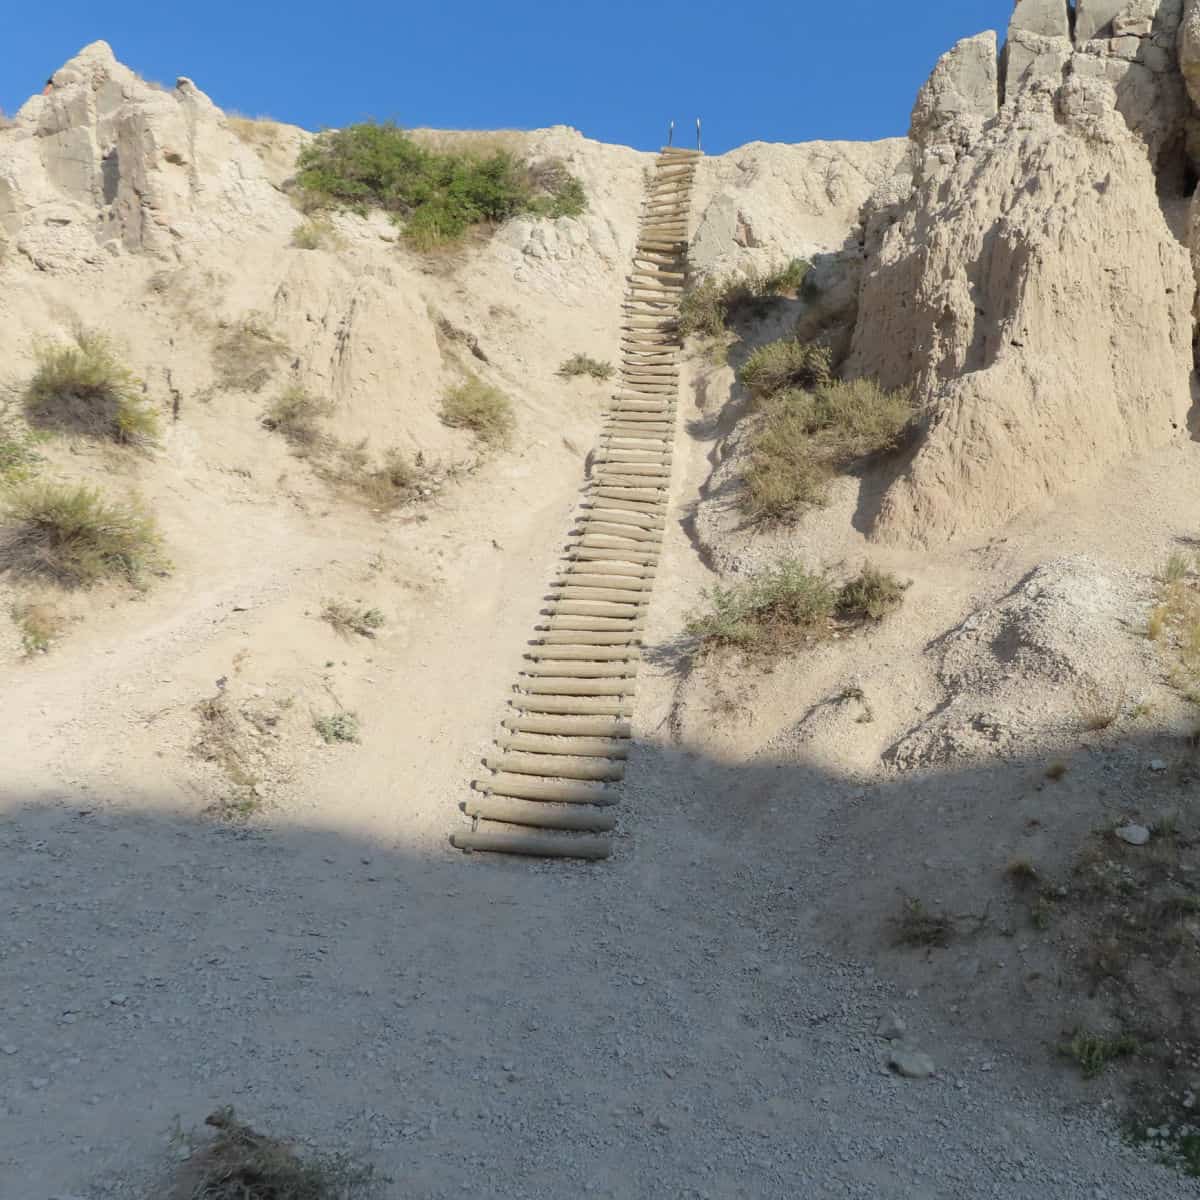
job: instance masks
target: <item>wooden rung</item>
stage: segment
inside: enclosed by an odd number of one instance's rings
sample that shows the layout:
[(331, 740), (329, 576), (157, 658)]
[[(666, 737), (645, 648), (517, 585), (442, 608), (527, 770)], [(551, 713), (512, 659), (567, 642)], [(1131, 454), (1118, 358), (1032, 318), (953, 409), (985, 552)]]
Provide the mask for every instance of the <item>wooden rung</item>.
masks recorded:
[(563, 736), (615, 738), (630, 738), (632, 734), (632, 722), (616, 717), (542, 716), (509, 716), (502, 722), (505, 728), (516, 733), (524, 733)]
[(630, 742), (629, 738), (590, 738), (574, 736), (559, 737), (522, 734), (503, 740), (502, 747), (506, 752), (533, 754), (565, 755), (576, 757), (608, 758), (622, 760), (628, 757)]
[(475, 781), (475, 789), (481, 793), (515, 796), (519, 798), (548, 800), (566, 803), (589, 803), (604, 807), (619, 803), (621, 794), (618, 789), (604, 786), (600, 783), (585, 781), (563, 781), (533, 777), (522, 774), (498, 773), (486, 779)]
[[(640, 634), (644, 623), (640, 620), (620, 619), (601, 617), (586, 617), (563, 615), (544, 617), (541, 628), (551, 631), (569, 630), (575, 632), (614, 632)], [(589, 551), (585, 553), (599, 556), (613, 553), (604, 551)], [(608, 561), (627, 561), (617, 557)]]
[(623, 761), (591, 758), (541, 755), (504, 754), (486, 759), (486, 765), (499, 772), (554, 779), (564, 779), (597, 782), (619, 782), (624, 778), (625, 768)]
[(547, 659), (543, 660), (532, 660), (523, 665), (521, 672), (523, 676), (534, 678), (546, 676), (567, 678), (594, 679), (623, 678), (637, 674), (637, 662), (630, 660), (617, 660), (605, 662), (571, 659)]
[(536, 636), (540, 637), (541, 644), (548, 646), (568, 644), (572, 645), (583, 644), (602, 646), (633, 646), (640, 645), (640, 633), (634, 632), (561, 630), (541, 631)]
[[(573, 831), (608, 831), (615, 828), (617, 818), (614, 809), (601, 809), (588, 806), (561, 806), (543, 802), (496, 796), (478, 796), (467, 801), (464, 808), (466, 815), (486, 820), (551, 829)], [(488, 849), (486, 845), (471, 848)]]
[(595, 646), (570, 644), (545, 647), (535, 647), (525, 653), (528, 659), (542, 661), (581, 661), (596, 662), (634, 660), (640, 660), (641, 652), (637, 647), (623, 646)]
[(601, 835), (575, 835), (527, 834), (481, 831), (477, 832), (457, 832), (451, 836), (451, 844), (457, 849), (473, 852), (488, 852), (550, 858), (574, 858), (597, 861), (607, 859), (611, 853), (611, 844), (608, 837)]
[(593, 696), (621, 696), (632, 695), (636, 689), (636, 678), (600, 679), (591, 680), (567, 677), (541, 677), (522, 679), (519, 686), (521, 691), (527, 694)]
[(550, 603), (547, 609), (551, 614), (586, 617), (611, 617), (619, 619), (632, 619), (638, 617), (646, 605), (639, 601), (610, 603), (598, 601), (566, 599)]
[(627, 718), (632, 716), (632, 702), (618, 699), (590, 699), (577, 697), (517, 695), (510, 700), (512, 707), (522, 712), (546, 715), (579, 715), (620, 717)]
[[(597, 575), (610, 575), (618, 577), (641, 579), (652, 585), (656, 572), (654, 568), (631, 564), (627, 570), (615, 565), (598, 564), (593, 567), (586, 568), (586, 572)], [(576, 570), (572, 567), (567, 570)]]
[(553, 592), (555, 596), (560, 596), (565, 600), (572, 600), (620, 603), (639, 602), (636, 598), (649, 595), (649, 593), (630, 592), (619, 589), (583, 586), (567, 582)]

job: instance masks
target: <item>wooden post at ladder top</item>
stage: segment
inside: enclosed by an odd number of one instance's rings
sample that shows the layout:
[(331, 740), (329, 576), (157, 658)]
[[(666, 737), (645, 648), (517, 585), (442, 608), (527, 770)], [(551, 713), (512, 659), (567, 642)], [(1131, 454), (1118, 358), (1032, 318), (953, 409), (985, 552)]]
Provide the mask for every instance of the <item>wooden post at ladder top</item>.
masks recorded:
[(674, 119), (669, 122), (667, 145), (671, 146), (673, 142), (673, 136), (675, 124)]
[(699, 152), (702, 148), (701, 135), (701, 119), (697, 117), (696, 121), (697, 143), (697, 149)]

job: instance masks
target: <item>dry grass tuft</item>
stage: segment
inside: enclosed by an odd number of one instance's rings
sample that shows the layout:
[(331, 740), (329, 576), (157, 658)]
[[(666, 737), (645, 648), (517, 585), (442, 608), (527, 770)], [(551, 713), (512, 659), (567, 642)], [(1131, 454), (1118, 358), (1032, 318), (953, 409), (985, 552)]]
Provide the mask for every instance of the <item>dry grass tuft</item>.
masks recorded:
[(1084, 1030), (1076, 1030), (1070, 1041), (1059, 1046), (1059, 1054), (1072, 1060), (1079, 1066), (1085, 1078), (1093, 1078), (1099, 1075), (1111, 1062), (1138, 1054), (1141, 1048), (1139, 1040), (1128, 1033), (1113, 1037), (1091, 1033)]
[(888, 392), (870, 380), (836, 381), (829, 378), (829, 351), (786, 339), (755, 350), (741, 370), (741, 379), (758, 401), (757, 426), (749, 441), (749, 461), (743, 472), (745, 488), (744, 507), (753, 518), (772, 521), (793, 520), (808, 508), (825, 503), (828, 482), (836, 472), (865, 457), (896, 450), (911, 422), (915, 408), (907, 391)]
[(471, 374), (467, 381), (448, 392), (442, 402), (442, 422), (448, 426), (471, 429), (482, 443), (492, 448), (507, 446), (515, 426), (511, 401), (504, 393)]
[(1094, 680), (1086, 680), (1076, 687), (1076, 704), (1082, 727), (1085, 731), (1096, 732), (1110, 728), (1118, 722), (1124, 710), (1126, 699), (1126, 690), (1123, 683), (1110, 687)]
[(340, 711), (336, 713), (314, 717), (314, 728), (326, 744), (360, 743), (360, 728), (357, 714), (347, 711)]
[(159, 427), (158, 414), (145, 399), (142, 384), (119, 359), (110, 340), (101, 333), (80, 329), (69, 344), (41, 343), (35, 349), (37, 367), (24, 392), (24, 411), (32, 426), (90, 437), (108, 439), (124, 445), (144, 445), (155, 441)]
[(578, 353), (564, 361), (557, 371), (557, 375), (562, 378), (573, 378), (585, 375), (598, 380), (606, 380), (613, 376), (615, 368), (612, 363), (595, 359), (583, 353)]
[(1067, 775), (1069, 768), (1067, 764), (1061, 761), (1055, 761), (1048, 766), (1044, 773), (1046, 778), (1056, 782), (1061, 780)]
[(315, 397), (300, 385), (294, 384), (288, 386), (268, 407), (261, 419), (262, 425), (269, 430), (280, 433), (295, 450), (305, 453), (310, 452), (324, 441), (318, 421), (333, 411), (333, 403), (323, 398)]
[(776, 299), (800, 291), (811, 268), (808, 262), (798, 258), (772, 270), (747, 269), (724, 276), (708, 276), (688, 286), (681, 297), (680, 310), (680, 331), (684, 336), (693, 334), (712, 339), (721, 338), (732, 322), (749, 317), (762, 317)]
[(1147, 636), (1158, 642), (1171, 662), (1169, 677), (1173, 685), (1190, 700), (1200, 703), (1200, 563), (1174, 552), (1159, 573), (1158, 602), (1148, 618)]
[(336, 632), (347, 638), (355, 634), (372, 640), (378, 631), (385, 623), (385, 618), (380, 610), (340, 601), (327, 601), (322, 609), (321, 618), (330, 624)]
[(945, 948), (954, 936), (954, 923), (948, 916), (929, 912), (918, 898), (905, 897), (900, 913), (890, 919), (892, 942), (896, 946)]
[(302, 1160), (293, 1147), (278, 1139), (266, 1136), (238, 1121), (232, 1107), (222, 1108), (205, 1119), (217, 1132), (214, 1138), (191, 1155), (181, 1172), (181, 1185), (175, 1193), (183, 1200), (350, 1200), (372, 1189), (374, 1174), (371, 1168), (354, 1165), (344, 1154)]
[(268, 116), (250, 117), (234, 112), (226, 112), (226, 122), (231, 131), (245, 144), (259, 150), (270, 149), (278, 142), (282, 125)]
[(902, 605), (906, 587), (894, 576), (866, 563), (858, 576), (844, 584), (838, 596), (838, 611), (840, 616), (846, 619), (870, 620), (878, 622)]
[(20, 633), (24, 652), (27, 656), (48, 653), (52, 645), (61, 635), (68, 623), (68, 618), (59, 606), (49, 601), (29, 601), (14, 602), (10, 610), (12, 618)]
[(438, 478), (424, 467), (419, 455), (416, 463), (395, 447), (387, 451), (379, 465), (374, 466), (365, 441), (352, 446), (336, 445), (331, 456), (318, 462), (315, 467), (317, 474), (327, 482), (377, 512), (387, 512), (434, 495), (440, 485)]
[(87, 587), (106, 579), (121, 579), (140, 586), (147, 572), (164, 573), (168, 568), (155, 522), (136, 502), (108, 502), (98, 491), (84, 486), (34, 481), (10, 490), (0, 511), (0, 570), (20, 576), (43, 579), (66, 588)]
[(313, 217), (300, 222), (293, 230), (290, 241), (294, 248), (306, 250), (315, 250), (325, 248), (334, 243), (336, 238), (332, 223), (328, 219)]
[(223, 327), (212, 347), (212, 355), (217, 387), (223, 390), (257, 393), (267, 384), (280, 358), (288, 352), (286, 344), (267, 328), (261, 317), (250, 314), (237, 323)]

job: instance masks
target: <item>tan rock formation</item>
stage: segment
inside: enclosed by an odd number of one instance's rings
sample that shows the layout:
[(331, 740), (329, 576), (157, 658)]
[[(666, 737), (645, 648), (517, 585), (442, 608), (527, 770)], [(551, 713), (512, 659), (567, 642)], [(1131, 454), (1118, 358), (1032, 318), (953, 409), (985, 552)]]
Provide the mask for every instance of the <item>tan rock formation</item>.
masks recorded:
[(978, 136), (981, 125), (996, 115), (999, 106), (996, 34), (990, 31), (960, 41), (940, 59), (929, 79), (919, 92), (910, 120), (909, 138), (925, 147), (940, 140), (958, 141), (968, 144)]
[(1118, 114), (1116, 91), (1105, 81), (1071, 69), (1062, 88), (1035, 77), (1026, 80), (973, 147), (949, 162), (945, 154), (927, 154), (918, 162), (916, 191), (886, 234), (864, 280), (849, 370), (876, 376), (888, 387), (913, 386), (926, 415), (906, 473), (889, 488), (876, 519), (875, 536), (891, 541), (934, 542), (990, 528), (1030, 504), (1096, 477), (1107, 464), (1179, 437), (1190, 405), (1192, 273), (1186, 252), (1167, 227), (1146, 145)]

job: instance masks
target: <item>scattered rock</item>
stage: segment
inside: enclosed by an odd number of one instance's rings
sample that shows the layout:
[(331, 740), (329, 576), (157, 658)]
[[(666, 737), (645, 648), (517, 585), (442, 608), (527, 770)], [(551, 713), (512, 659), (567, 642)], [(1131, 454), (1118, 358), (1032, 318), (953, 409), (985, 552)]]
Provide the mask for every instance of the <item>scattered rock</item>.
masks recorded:
[(1168, 769), (1168, 765), (1163, 759), (1152, 759), (1149, 764), (1149, 769), (1153, 772), (1164, 772)]
[(1116, 836), (1121, 840), (1131, 845), (1138, 846), (1145, 845), (1150, 839), (1150, 830), (1144, 826), (1135, 824), (1129, 824), (1115, 829)]
[(907, 1027), (902, 1018), (894, 1010), (889, 1010), (880, 1018), (876, 1030), (876, 1036), (889, 1041), (896, 1041), (902, 1039), (907, 1034)]
[(887, 1064), (891, 1070), (902, 1077), (912, 1079), (926, 1079), (936, 1074), (936, 1066), (930, 1056), (918, 1050), (902, 1046), (892, 1048)]

